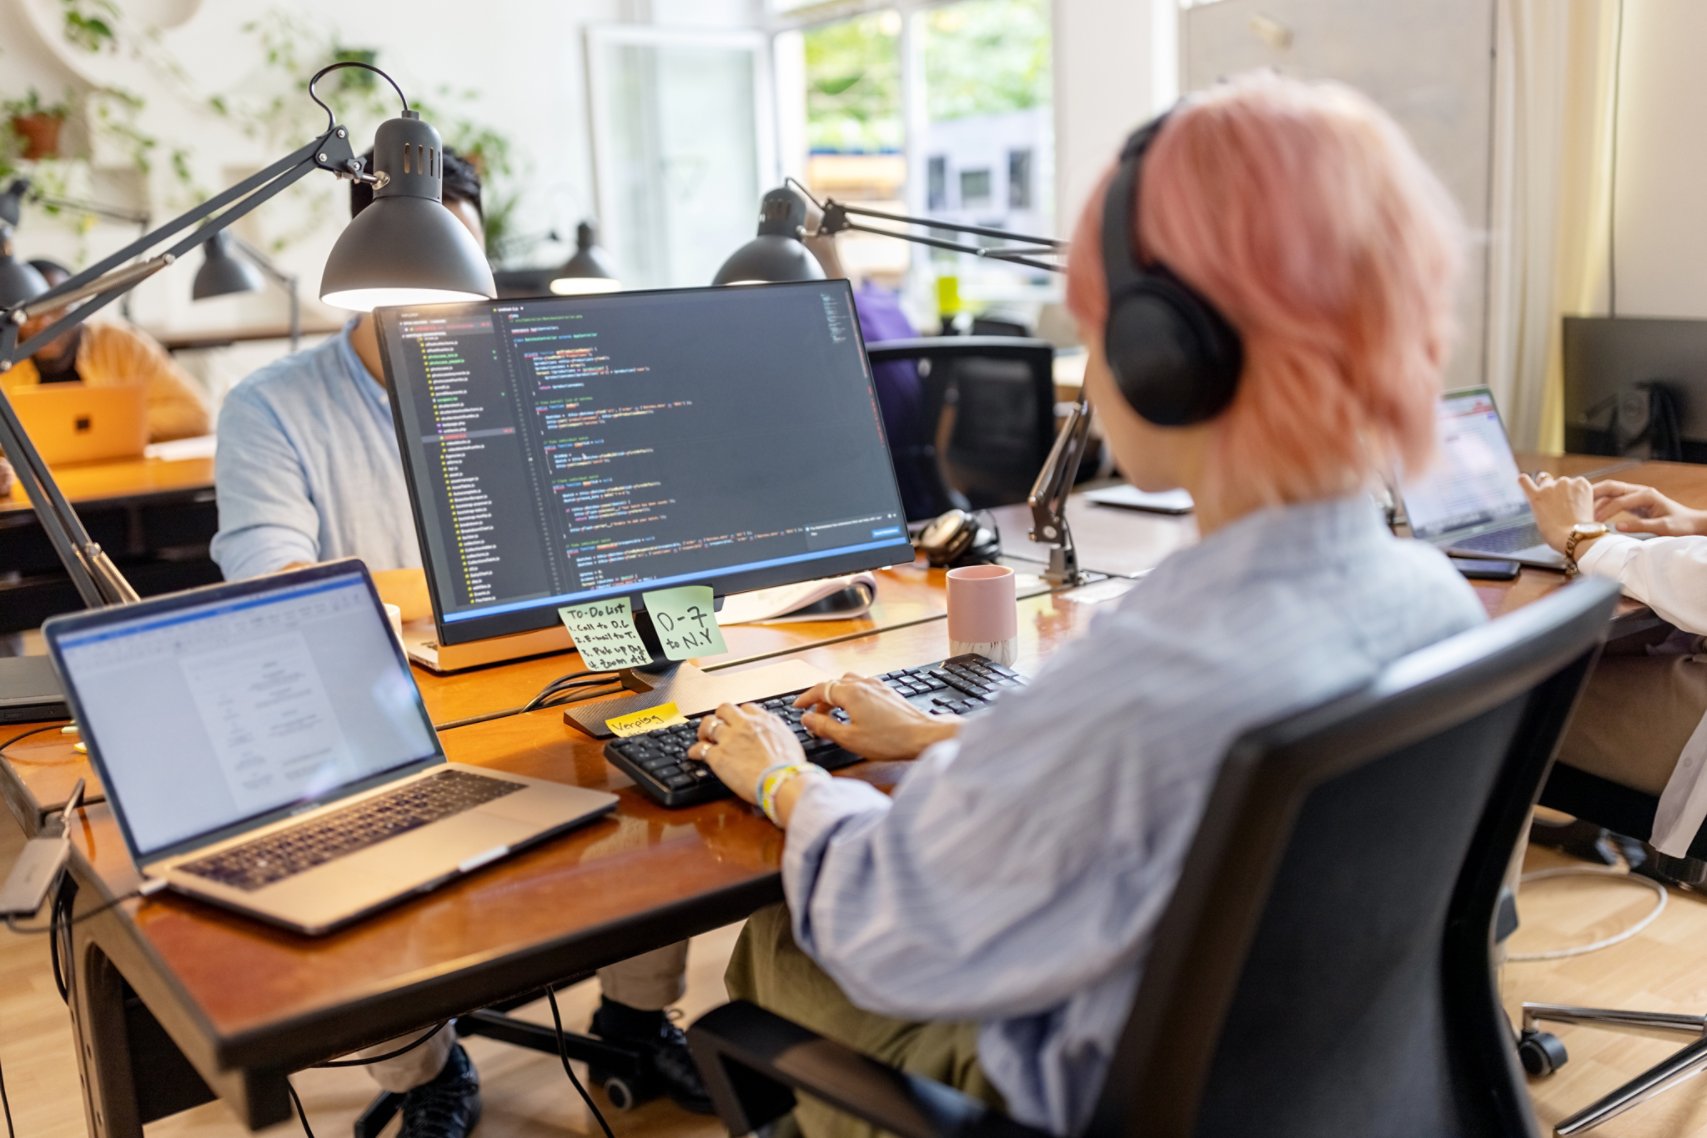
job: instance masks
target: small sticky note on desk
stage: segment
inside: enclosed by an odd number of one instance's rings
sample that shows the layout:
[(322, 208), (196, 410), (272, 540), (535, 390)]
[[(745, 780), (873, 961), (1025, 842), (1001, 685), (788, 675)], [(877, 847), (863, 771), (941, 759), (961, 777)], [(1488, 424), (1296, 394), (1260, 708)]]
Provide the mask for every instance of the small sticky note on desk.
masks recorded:
[(613, 671), (625, 668), (643, 667), (652, 663), (652, 655), (642, 640), (635, 625), (629, 598), (621, 597), (558, 609), (559, 614), (587, 668), (596, 671)]
[(728, 650), (716, 620), (713, 589), (708, 585), (678, 587), (646, 592), (641, 595), (667, 659), (679, 661), (696, 657), (722, 654)]
[(606, 728), (618, 737), (629, 737), (661, 728), (689, 722), (672, 701), (657, 706), (606, 720)]

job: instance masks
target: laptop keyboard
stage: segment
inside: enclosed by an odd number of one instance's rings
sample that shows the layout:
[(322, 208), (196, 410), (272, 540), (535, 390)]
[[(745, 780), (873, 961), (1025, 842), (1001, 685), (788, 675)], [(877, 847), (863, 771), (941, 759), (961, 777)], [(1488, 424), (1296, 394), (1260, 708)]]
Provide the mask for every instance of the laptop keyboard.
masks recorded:
[(1453, 543), (1458, 548), (1490, 553), (1513, 553), (1545, 543), (1537, 526), (1531, 525), (1512, 529), (1491, 532)]
[(458, 814), (525, 788), (523, 784), (457, 770), (443, 770), (387, 793), (308, 822), (179, 866), (182, 871), (246, 891), (253, 891), (439, 820)]

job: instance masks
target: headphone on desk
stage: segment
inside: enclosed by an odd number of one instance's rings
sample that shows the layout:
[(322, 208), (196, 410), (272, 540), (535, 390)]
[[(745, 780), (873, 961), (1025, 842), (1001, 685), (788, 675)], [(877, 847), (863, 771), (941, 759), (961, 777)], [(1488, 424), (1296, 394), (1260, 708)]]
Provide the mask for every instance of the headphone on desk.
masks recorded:
[(947, 568), (996, 562), (1000, 554), (1000, 538), (997, 530), (980, 522), (975, 513), (955, 508), (944, 513), (925, 526), (914, 540), (915, 549), (926, 556), (929, 565), (936, 568)]
[(1134, 232), (1144, 156), (1170, 116), (1166, 113), (1136, 130), (1124, 144), (1103, 205), (1101, 245), (1109, 308), (1104, 335), (1105, 356), (1112, 374), (1125, 399), (1142, 418), (1157, 426), (1178, 427), (1207, 421), (1224, 411), (1235, 395), (1243, 363), (1242, 342), (1238, 334), (1214, 306), (1157, 260), (1145, 266), (1138, 261)]

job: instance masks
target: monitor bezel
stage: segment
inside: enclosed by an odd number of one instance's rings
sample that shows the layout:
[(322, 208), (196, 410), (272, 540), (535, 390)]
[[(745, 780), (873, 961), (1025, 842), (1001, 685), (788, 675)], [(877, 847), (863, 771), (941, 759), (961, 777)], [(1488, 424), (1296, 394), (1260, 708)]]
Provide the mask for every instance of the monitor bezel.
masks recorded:
[[(374, 315), (392, 415), (438, 641), (448, 646), (551, 628), (559, 625), (558, 607), (580, 603), (574, 599), (548, 599), (521, 609), (447, 622), (433, 554), (428, 545), (426, 511), (404, 420), (398, 378), (387, 341), (398, 334), (397, 322), (403, 312), (418, 312), (429, 309), (450, 312), (478, 310), (538, 301), (569, 305), (621, 304), (638, 297), (699, 293), (729, 294), (730, 286), (707, 287), (637, 290), (584, 295), (511, 298), (472, 302), (375, 308)], [(643, 591), (688, 584), (711, 585), (715, 597), (911, 563), (916, 557), (903, 519), (893, 544), (785, 565), (700, 575), (686, 581), (672, 580), (668, 586), (642, 584), (623, 591), (600, 593), (598, 598), (628, 596), (634, 612), (644, 612)], [(739, 295), (762, 294), (771, 290), (821, 290), (826, 286), (839, 287), (845, 296), (861, 369), (874, 410), (879, 440), (883, 450), (897, 517), (906, 518), (876, 392), (875, 381), (859, 325), (851, 283), (845, 280), (739, 285)]]
[[(448, 762), (402, 645), (393, 634), (376, 587), (363, 561), (347, 558), (290, 571), (205, 586), (141, 600), (135, 603), (54, 616), (43, 624), (42, 633), (69, 708), (87, 750), (87, 756), (105, 791), (131, 858), (139, 868), (175, 858), (362, 793)], [(245, 817), (154, 849), (141, 849), (126, 813), (113, 790), (115, 786), (92, 721), (88, 717), (64, 662), (61, 640), (104, 627), (188, 609), (340, 579), (360, 580), (372, 599), (374, 617), (392, 647), (396, 664), (409, 678), (416, 711), (427, 731), (431, 752), (329, 789), (318, 795)]]

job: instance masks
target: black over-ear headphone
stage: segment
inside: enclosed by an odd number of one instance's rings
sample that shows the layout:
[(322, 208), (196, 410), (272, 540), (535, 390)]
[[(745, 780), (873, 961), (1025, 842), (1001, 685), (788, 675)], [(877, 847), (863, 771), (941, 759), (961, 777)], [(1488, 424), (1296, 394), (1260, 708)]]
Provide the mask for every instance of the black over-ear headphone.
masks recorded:
[(1145, 266), (1138, 261), (1133, 229), (1138, 207), (1143, 157), (1169, 116), (1165, 114), (1135, 131), (1124, 145), (1103, 205), (1102, 251), (1109, 303), (1104, 345), (1107, 362), (1122, 394), (1142, 418), (1158, 426), (1179, 427), (1210, 420), (1226, 408), (1235, 394), (1243, 362), (1242, 340), (1216, 308), (1158, 261)]

